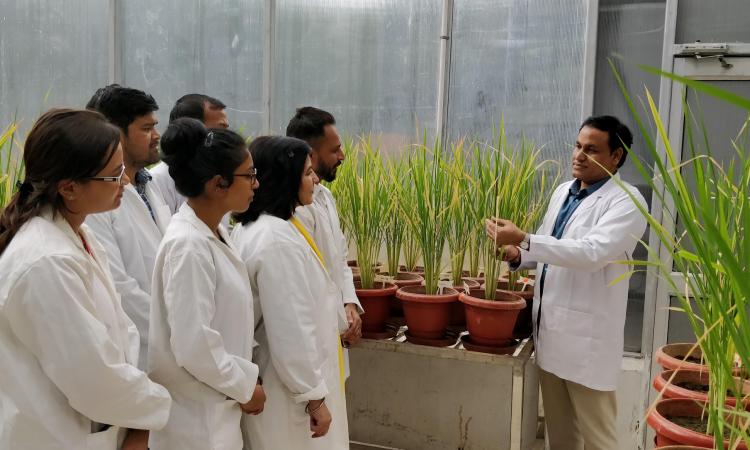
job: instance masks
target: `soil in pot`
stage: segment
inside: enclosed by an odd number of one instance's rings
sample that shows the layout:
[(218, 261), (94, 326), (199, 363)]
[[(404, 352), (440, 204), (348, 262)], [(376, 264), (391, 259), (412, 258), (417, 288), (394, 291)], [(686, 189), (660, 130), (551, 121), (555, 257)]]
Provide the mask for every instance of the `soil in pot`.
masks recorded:
[(443, 294), (425, 294), (425, 286), (408, 286), (398, 289), (395, 296), (402, 301), (406, 323), (411, 336), (418, 338), (439, 339), (444, 337), (449, 320), (450, 304), (458, 300), (458, 292), (450, 288), (443, 289)]
[(362, 331), (365, 338), (369, 332), (374, 338), (377, 334), (386, 332), (385, 322), (389, 315), (391, 298), (394, 296), (398, 288), (395, 284), (389, 283), (375, 283), (376, 288), (370, 289), (362, 289), (360, 280), (355, 283), (355, 292), (362, 306), (366, 313), (362, 315)]
[(517, 295), (507, 291), (497, 290), (493, 300), (484, 300), (484, 289), (473, 289), (468, 293), (463, 293), (458, 297), (465, 307), (467, 327), (472, 340), (479, 345), (494, 346), (501, 346), (513, 337), (513, 331), (518, 314), (526, 305), (526, 301)]

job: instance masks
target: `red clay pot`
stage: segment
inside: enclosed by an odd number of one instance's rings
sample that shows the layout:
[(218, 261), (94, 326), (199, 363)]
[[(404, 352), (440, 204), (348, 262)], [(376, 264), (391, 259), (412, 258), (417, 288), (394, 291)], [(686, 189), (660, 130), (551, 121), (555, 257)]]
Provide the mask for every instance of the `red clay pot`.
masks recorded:
[[(449, 325), (457, 327), (465, 327), (466, 321), (465, 308), (461, 302), (454, 302), (451, 306)], [(466, 277), (462, 277), (463, 283), (470, 289), (475, 289), (480, 287), (480, 283), (473, 279)], [(460, 293), (465, 292), (465, 288), (462, 284), (461, 286), (453, 286), (453, 289)]]
[(705, 450), (705, 447), (699, 447), (688, 445), (670, 445), (666, 446), (658, 447), (658, 450)]
[[(702, 417), (704, 404), (688, 399), (664, 399), (657, 402), (656, 406), (648, 415), (647, 422), (656, 432), (655, 444), (657, 448), (669, 445), (689, 445), (701, 448), (714, 449), (714, 439), (703, 433), (696, 432), (680, 426), (672, 422), (668, 417)], [(747, 450), (747, 446), (743, 443), (739, 443), (738, 449)], [(724, 447), (728, 447), (727, 441)]]
[(513, 293), (496, 289), (495, 300), (484, 300), (484, 289), (471, 289), (469, 293), (460, 294), (459, 299), (464, 305), (466, 313), (466, 320), (469, 333), (473, 341), (480, 345), (498, 346), (503, 345), (512, 338), (514, 326), (519, 313), (526, 305), (526, 301)]
[(458, 292), (450, 288), (444, 289), (442, 294), (431, 295), (425, 294), (425, 286), (409, 286), (398, 289), (395, 296), (403, 302), (403, 308), (407, 326), (411, 335), (419, 338), (436, 339), (443, 338), (449, 322), (450, 305), (458, 299)]
[(534, 293), (534, 287), (528, 284), (523, 291), (508, 289), (509, 281), (507, 280), (503, 280), (498, 283), (498, 289), (510, 291), (524, 299), (526, 302), (526, 306), (519, 313), (513, 332), (514, 336), (520, 338), (524, 338), (530, 336), (533, 330), (532, 319), (532, 313)]
[[(398, 288), (409, 286), (419, 286), (424, 282), (424, 278), (421, 276), (413, 273), (403, 272), (398, 272), (393, 282)], [(390, 301), (390, 316), (395, 317), (403, 317), (403, 305), (394, 295)], [(385, 272), (380, 275), (388, 276), (389, 272)]]
[[(697, 385), (708, 386), (710, 381), (709, 373), (705, 371), (682, 369), (677, 371), (673, 370), (663, 371), (656, 376), (653, 382), (653, 386), (657, 391), (662, 393), (662, 398), (682, 398), (694, 400), (703, 403), (708, 402), (708, 396), (707, 392), (695, 391), (677, 385), (680, 383), (689, 382)], [(738, 377), (735, 377), (735, 381), (742, 384), (742, 389), (744, 393), (750, 392), (750, 381), (742, 380)], [(725, 402), (729, 406), (734, 407), (737, 401), (735, 397), (727, 397)], [(747, 410), (750, 406), (750, 399), (742, 400)]]
[(657, 363), (667, 370), (683, 369), (692, 370), (707, 371), (708, 367), (704, 364), (693, 362), (685, 361), (685, 356), (688, 355), (692, 358), (698, 359), (702, 359), (702, 349), (698, 347), (691, 351), (694, 344), (690, 343), (676, 343), (664, 345), (657, 350), (655, 356)]
[(382, 286), (382, 287), (370, 289), (362, 289), (359, 281), (355, 283), (355, 292), (365, 312), (362, 316), (362, 331), (378, 333), (385, 331), (385, 322), (389, 315), (390, 303), (398, 288), (395, 284), (389, 283), (375, 283), (375, 286)]

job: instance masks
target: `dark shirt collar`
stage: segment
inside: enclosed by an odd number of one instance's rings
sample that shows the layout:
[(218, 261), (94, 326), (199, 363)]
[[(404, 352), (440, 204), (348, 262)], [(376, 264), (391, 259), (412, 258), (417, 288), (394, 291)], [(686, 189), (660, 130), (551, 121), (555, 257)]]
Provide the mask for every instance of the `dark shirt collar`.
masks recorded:
[(603, 186), (603, 185), (612, 178), (608, 176), (601, 180), (595, 183), (588, 186), (587, 188), (581, 189), (581, 182), (578, 178), (572, 183), (569, 189), (569, 194), (578, 198), (583, 198), (593, 193)]
[(142, 190), (145, 189), (145, 185), (152, 180), (152, 177), (146, 168), (142, 168), (135, 173), (134, 185)]

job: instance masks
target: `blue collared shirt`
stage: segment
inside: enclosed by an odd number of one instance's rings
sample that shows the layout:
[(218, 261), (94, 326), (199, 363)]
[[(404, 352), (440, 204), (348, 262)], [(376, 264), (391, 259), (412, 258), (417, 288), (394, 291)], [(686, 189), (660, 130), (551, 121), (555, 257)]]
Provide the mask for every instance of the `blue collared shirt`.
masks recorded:
[(577, 179), (570, 186), (568, 195), (561, 208), (556, 219), (551, 235), (560, 240), (564, 229), (573, 213), (585, 198), (595, 192), (605, 184), (611, 177), (607, 177), (581, 190), (581, 181)]
[(155, 216), (152, 208), (146, 194), (146, 184), (152, 180), (152, 175), (144, 168), (139, 170), (135, 174), (135, 179), (133, 184), (135, 189), (146, 205), (153, 220), (156, 222)]
[[(556, 238), (560, 239), (568, 222), (575, 211), (585, 198), (592, 194), (602, 187), (611, 177), (607, 177), (581, 190), (581, 181), (577, 179), (570, 186), (568, 195), (563, 203), (555, 222), (551, 235)], [(538, 318), (541, 316), (541, 298), (543, 294), (546, 275), (548, 264), (545, 263), (543, 267), (542, 272), (539, 278), (540, 302)]]

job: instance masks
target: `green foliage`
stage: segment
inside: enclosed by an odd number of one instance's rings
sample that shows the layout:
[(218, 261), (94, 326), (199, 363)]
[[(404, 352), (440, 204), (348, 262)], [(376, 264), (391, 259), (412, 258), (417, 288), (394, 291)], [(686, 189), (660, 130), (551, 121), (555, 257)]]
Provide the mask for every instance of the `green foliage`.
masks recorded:
[[(650, 116), (657, 133), (656, 139), (652, 139), (613, 65), (612, 67), (621, 89), (646, 140), (647, 148), (655, 162), (653, 173), (631, 152), (634, 164), (664, 207), (664, 214), (673, 220), (678, 216), (685, 229), (678, 237), (639, 205), (650, 226), (673, 259), (674, 269), (685, 275), (686, 285), (678, 285), (671, 276), (673, 266), (660, 259), (655, 249), (649, 248), (650, 260), (641, 264), (655, 266), (677, 296), (697, 338), (710, 372), (709, 403), (706, 412), (708, 419), (708, 433), (714, 437), (716, 448), (724, 448), (722, 436), (728, 429), (732, 445), (739, 441), (750, 443), (746, 429), (732, 422), (726, 414), (725, 401), (728, 389), (737, 398), (746, 397), (734, 381), (733, 374), (736, 358), (745, 367), (750, 367), (750, 326), (748, 315), (750, 304), (750, 235), (750, 160), (747, 147), (748, 125), (747, 120), (733, 143), (734, 159), (723, 167), (712, 156), (705, 126), (695, 119), (685, 104), (685, 140), (690, 150), (686, 161), (679, 161), (679, 149), (673, 148), (650, 92), (646, 93)], [(711, 85), (649, 68), (648, 71), (670, 78), (691, 88), (750, 111), (750, 101)], [(750, 419), (741, 401), (733, 412), (736, 418)], [(689, 170), (695, 182), (691, 189), (686, 174)], [(662, 144), (662, 154), (656, 144), (657, 138)]]
[(0, 211), (10, 202), (17, 189), (16, 185), (17, 181), (22, 180), (24, 176), (24, 167), (20, 152), (14, 154), (14, 147), (18, 148), (15, 138), (17, 127), (16, 123), (11, 123), (0, 135)]
[(335, 191), (338, 196), (337, 203), (341, 206), (340, 210), (343, 222), (356, 246), (358, 265), (360, 269), (361, 286), (366, 289), (374, 287), (375, 268), (377, 265), (381, 246), (385, 235), (386, 225), (391, 203), (384, 179), (386, 172), (378, 149), (373, 147), (371, 136), (360, 138), (356, 146), (350, 141), (345, 142), (345, 153), (347, 157), (347, 163), (341, 166), (338, 174)]

